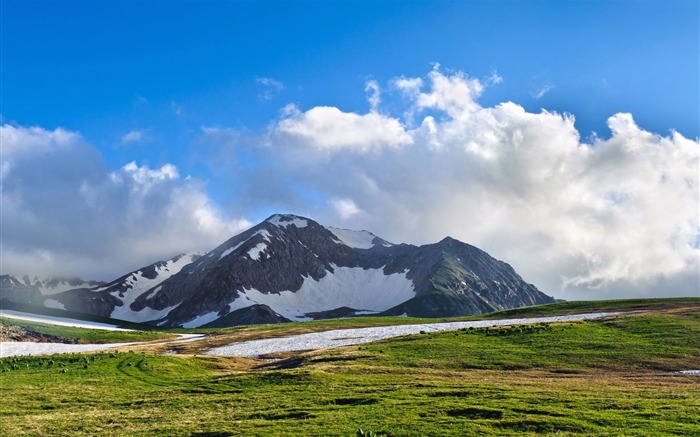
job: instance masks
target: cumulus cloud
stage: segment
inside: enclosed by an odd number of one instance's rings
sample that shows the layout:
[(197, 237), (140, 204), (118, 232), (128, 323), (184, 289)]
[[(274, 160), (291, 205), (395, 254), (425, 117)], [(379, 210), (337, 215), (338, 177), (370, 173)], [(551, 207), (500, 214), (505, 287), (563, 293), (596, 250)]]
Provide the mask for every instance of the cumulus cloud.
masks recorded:
[(156, 169), (130, 162), (116, 171), (109, 168), (98, 151), (84, 141), (79, 134), (61, 129), (51, 130), (4, 125), (0, 129), (3, 146), (2, 163), (2, 272), (16, 274), (49, 274), (78, 275), (90, 279), (112, 279), (135, 268), (171, 257), (183, 251), (208, 249), (248, 226), (246, 219), (226, 219), (205, 193), (203, 183), (193, 179), (182, 179), (176, 167), (168, 163)]
[(385, 148), (397, 148), (411, 143), (412, 139), (398, 119), (385, 116), (375, 112), (371, 112), (363, 115), (343, 112), (335, 107), (318, 106), (303, 113), (293, 107), (288, 107), (286, 111), (287, 117), (280, 121), (275, 127), (274, 132), (277, 136), (274, 142), (289, 142), (323, 151), (329, 151), (345, 149), (360, 152), (365, 152)]
[[(700, 270), (697, 244), (699, 199), (698, 186), (699, 143), (676, 132), (663, 136), (639, 128), (631, 114), (614, 114), (609, 118), (610, 137), (581, 141), (573, 115), (547, 111), (532, 113), (512, 101), (485, 108), (477, 102), (485, 85), (461, 72), (446, 74), (436, 67), (424, 78), (398, 77), (391, 82), (406, 101), (405, 113), (419, 120), (413, 128), (408, 121), (371, 111), (366, 114), (348, 113), (333, 107), (315, 107), (303, 112), (298, 110), (276, 124), (268, 141), (267, 158), (276, 161), (277, 171), (287, 179), (330, 200), (328, 210), (316, 206), (317, 216), (326, 221), (349, 220), (359, 229), (371, 229), (389, 240), (422, 243), (437, 241), (447, 234), (478, 246), (511, 263), (528, 280), (550, 294), (566, 298), (593, 298), (647, 295), (697, 295)], [(360, 203), (364, 213), (353, 215), (351, 206)], [(304, 150), (304, 160), (293, 159), (295, 150)], [(354, 199), (347, 206), (340, 199)], [(661, 284), (676, 284), (662, 290)]]

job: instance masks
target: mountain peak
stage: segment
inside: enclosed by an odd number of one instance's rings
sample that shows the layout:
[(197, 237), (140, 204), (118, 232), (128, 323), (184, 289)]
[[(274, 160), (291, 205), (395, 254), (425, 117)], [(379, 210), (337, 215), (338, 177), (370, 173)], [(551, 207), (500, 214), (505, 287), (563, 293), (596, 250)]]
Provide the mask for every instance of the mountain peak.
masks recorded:
[(291, 214), (273, 214), (264, 221), (229, 239), (205, 255), (195, 254), (182, 255), (144, 267), (105, 285), (76, 288), (64, 291), (41, 289), (14, 279), (0, 277), (0, 298), (31, 303), (126, 320), (165, 326), (196, 327), (213, 323), (220, 327), (232, 324), (308, 320), (322, 318), (374, 314), (440, 317), (471, 314), (553, 301), (533, 286), (524, 282), (510, 266), (491, 257), (485, 252), (449, 237), (438, 243), (418, 247), (405, 244), (394, 245), (367, 231), (356, 231), (323, 226), (311, 219)]
[(302, 228), (307, 226), (310, 221), (313, 222), (312, 220), (307, 218), (291, 214), (274, 214), (266, 219), (265, 222), (272, 224), (279, 227), (287, 227), (293, 225), (298, 228)]

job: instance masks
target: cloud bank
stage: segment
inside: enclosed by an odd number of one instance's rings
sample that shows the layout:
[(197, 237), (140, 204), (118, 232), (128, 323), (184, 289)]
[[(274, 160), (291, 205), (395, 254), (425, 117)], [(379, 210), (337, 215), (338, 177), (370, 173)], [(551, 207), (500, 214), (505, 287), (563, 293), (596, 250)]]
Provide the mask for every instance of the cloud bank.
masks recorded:
[[(504, 80), (496, 75), (481, 81), (462, 72), (442, 72), (438, 65), (422, 77), (397, 77), (383, 84), (373, 78), (364, 85), (369, 109), (365, 113), (347, 112), (338, 107), (318, 106), (305, 109), (288, 104), (263, 132), (252, 133), (233, 128), (203, 127), (195, 143), (208, 145), (212, 171), (232, 186), (231, 204), (215, 206), (201, 180), (182, 178), (176, 167), (166, 164), (157, 169), (128, 162), (118, 170), (107, 169), (100, 155), (74, 131), (2, 126), (3, 271), (31, 263), (46, 266), (99, 271), (104, 263), (132, 268), (187, 250), (213, 247), (272, 210), (307, 214), (328, 225), (369, 230), (390, 241), (420, 244), (438, 241), (448, 235), (477, 246), (512, 265), (527, 280), (549, 294), (567, 299), (648, 296), (700, 296), (700, 262), (698, 239), (700, 141), (688, 139), (674, 131), (661, 136), (638, 127), (631, 114), (613, 114), (608, 120), (610, 136), (581, 140), (573, 115), (542, 110), (533, 114), (512, 101), (485, 108), (478, 101), (485, 89)], [(395, 113), (383, 109), (386, 100)]]
[(169, 163), (154, 169), (131, 162), (115, 171), (109, 169), (98, 151), (86, 143), (78, 133), (57, 129), (52, 131), (36, 127), (26, 128), (6, 124), (0, 127), (0, 138), (2, 142), (2, 212), (2, 272), (14, 274), (79, 275), (85, 278), (112, 279), (131, 270), (187, 251), (209, 249), (221, 243), (222, 235), (230, 235), (250, 226), (246, 220), (227, 220), (212, 203), (200, 181), (181, 178), (176, 167)]
[[(298, 186), (280, 190), (274, 201), (281, 202), (300, 186), (319, 197), (331, 199), (326, 205), (294, 204), (294, 208), (312, 212), (326, 222), (361, 229), (369, 229), (390, 240), (420, 243), (432, 242), (449, 235), (478, 246), (513, 265), (527, 279), (548, 293), (567, 298), (667, 295), (699, 295), (698, 216), (699, 206), (698, 177), (700, 144), (674, 131), (665, 136), (647, 132), (636, 124), (631, 114), (613, 114), (608, 120), (610, 137), (581, 141), (573, 115), (546, 111), (531, 113), (511, 101), (484, 108), (477, 101), (487, 85), (461, 72), (445, 74), (437, 66), (424, 78), (398, 77), (389, 83), (406, 101), (401, 117), (380, 112), (379, 85), (374, 81), (366, 87), (370, 110), (365, 114), (344, 112), (334, 107), (294, 108), (273, 125), (257, 153), (263, 162), (275, 161), (275, 172)], [(265, 182), (258, 179), (254, 185), (260, 188)], [(257, 196), (257, 189), (251, 188), (250, 197)]]

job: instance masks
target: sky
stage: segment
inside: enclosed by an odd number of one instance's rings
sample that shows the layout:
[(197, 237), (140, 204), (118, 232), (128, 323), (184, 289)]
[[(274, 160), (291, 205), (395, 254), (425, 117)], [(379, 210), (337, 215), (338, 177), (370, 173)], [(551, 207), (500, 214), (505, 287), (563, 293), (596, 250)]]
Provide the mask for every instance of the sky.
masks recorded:
[(0, 166), (1, 274), (60, 275), (105, 280), (186, 251), (207, 251), (274, 213), (295, 213), (335, 227), (369, 230), (389, 241), (424, 245), (450, 236), (474, 245), (511, 264), (524, 279), (556, 298), (577, 299), (700, 295), (699, 206), (700, 116), (700, 6), (696, 0), (672, 1), (385, 1), (74, 1), (1, 0)]

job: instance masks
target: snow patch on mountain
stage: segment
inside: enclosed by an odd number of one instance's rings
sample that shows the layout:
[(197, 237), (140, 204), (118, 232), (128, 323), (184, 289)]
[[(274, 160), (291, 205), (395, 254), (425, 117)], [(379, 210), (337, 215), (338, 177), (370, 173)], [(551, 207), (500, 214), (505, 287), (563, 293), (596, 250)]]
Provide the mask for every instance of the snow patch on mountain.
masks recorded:
[(44, 299), (44, 306), (48, 308), (58, 309), (65, 310), (65, 308), (64, 304), (55, 299), (48, 298), (50, 299)]
[(79, 280), (73, 280), (56, 279), (52, 280), (38, 281), (40, 292), (43, 296), (49, 296), (73, 289), (80, 288), (88, 288), (94, 286), (94, 283), (91, 283)]
[(262, 235), (263, 239), (269, 242), (271, 242), (272, 235), (265, 229), (263, 229), (258, 231), (253, 235)]
[(230, 254), (241, 246), (246, 240), (242, 242), (233, 247), (226, 250), (221, 254), (219, 260), (223, 259), (225, 257)]
[(4, 310), (0, 310), (0, 317), (5, 317), (15, 319), (61, 326), (95, 329), (118, 331), (133, 331), (130, 329), (120, 328), (114, 325), (96, 322), (74, 319), (70, 318), (44, 315), (11, 310)]
[(250, 256), (252, 260), (257, 260), (259, 259), (261, 254), (267, 247), (268, 246), (264, 243), (260, 243), (248, 251), (248, 256)]
[(125, 284), (128, 289), (126, 292), (115, 291), (110, 293), (122, 301), (123, 305), (115, 307), (110, 316), (112, 318), (137, 322), (144, 322), (160, 318), (166, 315), (173, 307), (159, 311), (146, 307), (138, 312), (133, 311), (130, 307), (133, 302), (141, 295), (146, 292), (152, 294), (157, 292), (159, 288), (151, 289), (180, 271), (194, 259), (200, 253), (191, 253), (174, 258), (155, 268), (157, 274), (152, 279), (144, 276), (142, 271), (137, 271), (126, 278)]
[(374, 241), (377, 237), (373, 234), (367, 231), (355, 231), (344, 229), (330, 227), (326, 227), (331, 232), (344, 244), (350, 247), (358, 249), (371, 249), (374, 245)]
[(283, 215), (277, 214), (270, 217), (267, 221), (268, 222), (276, 226), (288, 228), (291, 224), (299, 228), (303, 228), (308, 226), (308, 220), (296, 216), (290, 215)]
[(185, 328), (195, 328), (206, 324), (214, 321), (219, 318), (218, 311), (211, 311), (213, 312), (206, 313), (202, 315), (198, 316), (192, 320), (181, 325)]
[[(183, 328), (194, 328), (199, 327), (216, 320), (220, 318), (219, 313), (221, 311), (212, 311), (198, 316), (192, 320), (183, 324)], [(253, 301), (243, 293), (239, 297), (228, 304), (229, 309), (229, 313), (237, 310), (255, 305), (257, 302)]]
[(262, 293), (254, 289), (247, 289), (243, 292), (250, 302), (269, 306), (272, 310), (291, 320), (313, 320), (305, 314), (327, 311), (343, 307), (347, 307), (372, 313), (381, 312), (415, 297), (413, 282), (406, 277), (406, 272), (386, 275), (382, 269), (369, 269), (333, 266), (334, 273), (329, 273), (318, 281), (310, 277), (306, 278), (302, 286), (297, 292), (285, 291), (278, 293)]

